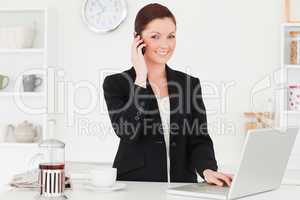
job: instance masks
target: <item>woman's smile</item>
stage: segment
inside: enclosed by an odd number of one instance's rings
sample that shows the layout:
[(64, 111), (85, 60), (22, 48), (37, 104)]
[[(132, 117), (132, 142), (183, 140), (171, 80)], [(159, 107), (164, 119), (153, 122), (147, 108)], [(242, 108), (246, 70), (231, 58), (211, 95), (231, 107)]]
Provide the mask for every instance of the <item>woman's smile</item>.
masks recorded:
[(156, 19), (150, 22), (142, 33), (143, 40), (146, 45), (145, 58), (147, 63), (148, 63), (155, 64), (153, 65), (159, 64), (164, 66), (169, 59), (170, 59), (176, 47), (176, 26), (172, 20), (173, 19), (167, 18), (164, 18), (160, 19)]
[(168, 55), (168, 51), (163, 51), (159, 50), (156, 52), (159, 56), (163, 56), (163, 57)]

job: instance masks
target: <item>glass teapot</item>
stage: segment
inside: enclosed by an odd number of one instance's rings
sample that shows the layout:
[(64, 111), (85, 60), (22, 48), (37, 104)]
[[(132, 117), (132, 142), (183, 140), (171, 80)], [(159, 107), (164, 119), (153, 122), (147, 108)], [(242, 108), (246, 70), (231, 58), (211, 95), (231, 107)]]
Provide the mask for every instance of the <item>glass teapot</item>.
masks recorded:
[(60, 199), (61, 196), (62, 200), (64, 198), (65, 180), (65, 144), (59, 140), (53, 139), (49, 139), (42, 141), (39, 145), (39, 149), (41, 157), (41, 160), (39, 164), (39, 173), (40, 195), (41, 197), (50, 198)]

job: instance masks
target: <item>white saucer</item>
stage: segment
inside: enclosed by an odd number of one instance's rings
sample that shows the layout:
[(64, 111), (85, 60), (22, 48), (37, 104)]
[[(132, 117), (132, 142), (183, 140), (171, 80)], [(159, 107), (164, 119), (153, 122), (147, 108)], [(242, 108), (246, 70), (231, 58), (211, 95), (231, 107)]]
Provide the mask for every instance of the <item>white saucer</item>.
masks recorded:
[(96, 186), (91, 183), (87, 183), (84, 187), (86, 189), (92, 190), (95, 191), (112, 191), (124, 189), (126, 186), (126, 184), (122, 183), (116, 183), (118, 182), (114, 183), (112, 186), (106, 187), (102, 187)]

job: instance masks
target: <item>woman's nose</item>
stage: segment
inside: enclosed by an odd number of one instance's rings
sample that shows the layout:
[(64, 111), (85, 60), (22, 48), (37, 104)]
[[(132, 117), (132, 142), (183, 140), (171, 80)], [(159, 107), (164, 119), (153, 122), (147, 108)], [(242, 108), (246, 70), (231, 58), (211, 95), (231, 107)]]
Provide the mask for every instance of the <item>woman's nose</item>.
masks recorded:
[(169, 46), (169, 44), (167, 40), (162, 40), (160, 44), (160, 48), (168, 48)]

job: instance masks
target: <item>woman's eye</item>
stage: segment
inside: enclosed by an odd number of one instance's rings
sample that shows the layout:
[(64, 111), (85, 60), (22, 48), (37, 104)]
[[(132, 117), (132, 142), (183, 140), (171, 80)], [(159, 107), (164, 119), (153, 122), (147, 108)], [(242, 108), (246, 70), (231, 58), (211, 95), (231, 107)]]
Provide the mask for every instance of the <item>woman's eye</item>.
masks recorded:
[(170, 38), (175, 38), (175, 35), (171, 35), (171, 36), (168, 37)]
[(152, 36), (151, 38), (155, 39), (159, 39), (159, 36), (157, 35)]

